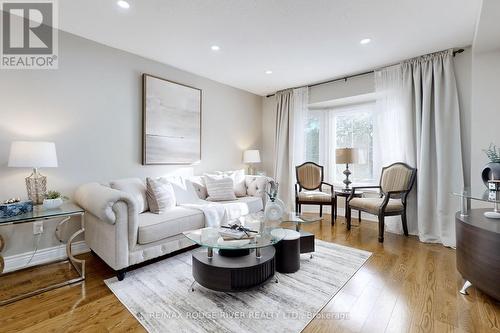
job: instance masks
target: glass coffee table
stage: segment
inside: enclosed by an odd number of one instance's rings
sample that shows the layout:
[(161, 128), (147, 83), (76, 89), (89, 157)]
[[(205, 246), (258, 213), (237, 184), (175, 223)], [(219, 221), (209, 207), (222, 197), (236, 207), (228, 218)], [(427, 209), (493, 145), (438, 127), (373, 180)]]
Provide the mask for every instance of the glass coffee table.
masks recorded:
[(290, 213), (285, 213), (281, 219), (281, 223), (285, 224), (290, 223), (295, 224), (296, 231), (300, 232), (300, 253), (311, 253), (311, 259), (312, 257), (312, 253), (315, 252), (315, 238), (314, 234), (303, 230), (301, 230), (302, 225), (313, 224), (311, 223), (321, 222), (324, 218), (317, 216), (308, 216), (294, 212), (288, 212)]
[(205, 249), (193, 252), (192, 257), (192, 270), (194, 281), (190, 288), (194, 291), (195, 282), (211, 290), (231, 292), (247, 290), (263, 284), (272, 279), (275, 273), (275, 249), (273, 245), (285, 238), (285, 232), (270, 232), (279, 228), (279, 223), (265, 223), (258, 217), (247, 216), (237, 221), (242, 225), (255, 232), (248, 232), (248, 237), (236, 240), (225, 240), (220, 236), (221, 227), (209, 227), (182, 233), (190, 240)]

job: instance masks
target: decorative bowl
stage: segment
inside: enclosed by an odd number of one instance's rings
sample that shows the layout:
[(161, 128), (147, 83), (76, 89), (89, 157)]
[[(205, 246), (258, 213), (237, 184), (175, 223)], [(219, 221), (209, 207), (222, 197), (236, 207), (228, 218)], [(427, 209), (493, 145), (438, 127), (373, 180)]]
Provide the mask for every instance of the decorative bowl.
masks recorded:
[(43, 208), (48, 210), (55, 209), (59, 208), (63, 203), (63, 199), (61, 198), (58, 198), (54, 199), (44, 199), (43, 204)]

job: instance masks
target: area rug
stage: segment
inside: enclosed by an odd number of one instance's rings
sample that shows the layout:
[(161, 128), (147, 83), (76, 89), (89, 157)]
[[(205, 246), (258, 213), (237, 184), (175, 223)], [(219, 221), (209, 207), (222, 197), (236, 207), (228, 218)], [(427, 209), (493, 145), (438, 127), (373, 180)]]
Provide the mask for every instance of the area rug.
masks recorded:
[[(279, 284), (271, 281), (260, 287), (249, 291), (231, 293), (215, 292), (196, 284), (194, 293), (189, 289), (193, 280), (191, 270), (191, 251), (183, 253), (129, 272), (123, 282), (113, 278), (104, 281), (123, 304), (149, 332), (300, 332), (365, 262), (372, 253), (323, 241), (316, 240), (316, 251), (312, 259), (304, 253), (301, 257), (301, 266), (298, 272), (291, 274), (277, 274)], [(343, 314), (330, 314), (335, 317)]]

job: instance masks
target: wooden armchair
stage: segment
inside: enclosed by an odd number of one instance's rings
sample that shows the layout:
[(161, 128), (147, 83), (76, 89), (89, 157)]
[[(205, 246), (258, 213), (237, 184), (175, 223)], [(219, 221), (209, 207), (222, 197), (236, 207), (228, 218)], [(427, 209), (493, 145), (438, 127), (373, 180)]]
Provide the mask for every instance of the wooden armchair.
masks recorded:
[[(383, 242), (384, 238), (384, 230), (385, 216), (394, 216), (401, 215), (403, 229), (405, 236), (408, 236), (407, 220), (406, 215), (407, 197), (412, 188), (416, 178), (416, 169), (404, 163), (398, 162), (383, 168), (380, 180), (380, 186), (353, 187), (350, 197), (348, 199), (347, 222), (347, 229), (350, 230), (351, 226), (351, 209), (354, 209), (378, 216), (379, 226), (379, 234), (378, 238), (379, 242)], [(379, 198), (355, 198), (354, 196), (357, 189), (369, 189), (379, 189), (380, 193)]]
[[(313, 205), (320, 205), (320, 216), (322, 216), (322, 211), (323, 205), (329, 205), (333, 215), (334, 209), (334, 194), (333, 185), (330, 184), (323, 181), (324, 179), (323, 167), (313, 162), (306, 162), (296, 167), (296, 176), (297, 182), (295, 185), (295, 205), (296, 211), (300, 213), (302, 204)], [(330, 188), (330, 193), (324, 192), (322, 186), (326, 186)], [(333, 216), (332, 218), (332, 224), (333, 222)]]

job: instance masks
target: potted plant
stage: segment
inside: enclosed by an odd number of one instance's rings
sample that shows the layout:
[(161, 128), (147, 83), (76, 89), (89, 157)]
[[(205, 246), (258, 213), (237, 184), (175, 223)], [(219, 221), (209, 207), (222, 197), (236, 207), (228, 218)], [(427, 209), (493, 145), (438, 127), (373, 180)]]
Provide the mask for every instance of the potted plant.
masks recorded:
[(59, 192), (55, 191), (48, 191), (46, 197), (43, 202), (43, 207), (46, 209), (55, 209), (60, 207), (63, 203), (64, 199), (68, 199), (66, 197), (62, 196)]
[(488, 148), (483, 150), (487, 156), (490, 161), (488, 164), (486, 164), (482, 171), (482, 179), (486, 187), (488, 187), (488, 180), (500, 180), (500, 150), (492, 142)]

